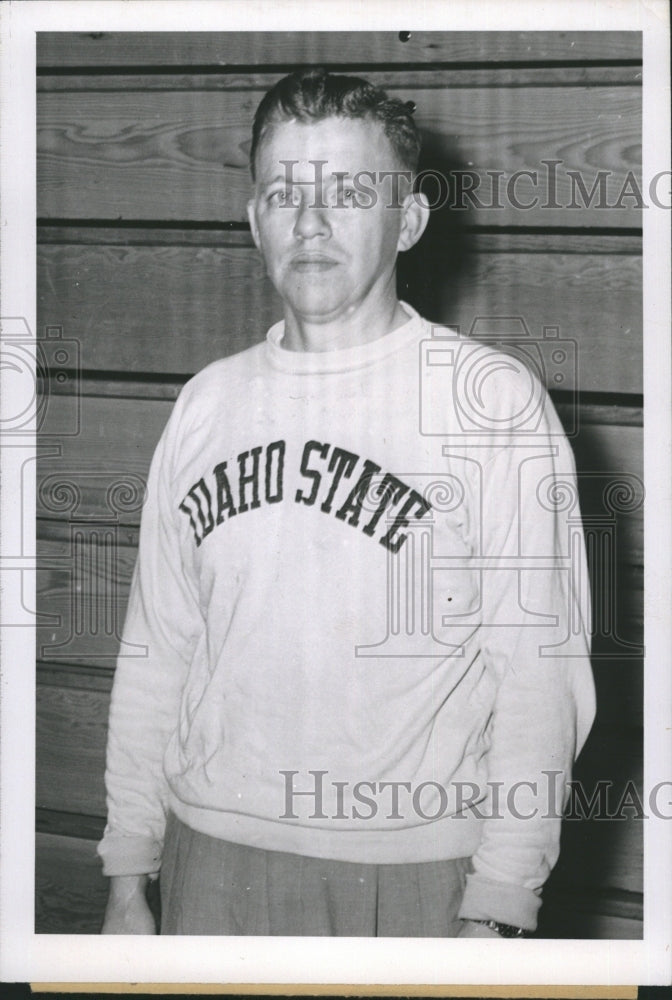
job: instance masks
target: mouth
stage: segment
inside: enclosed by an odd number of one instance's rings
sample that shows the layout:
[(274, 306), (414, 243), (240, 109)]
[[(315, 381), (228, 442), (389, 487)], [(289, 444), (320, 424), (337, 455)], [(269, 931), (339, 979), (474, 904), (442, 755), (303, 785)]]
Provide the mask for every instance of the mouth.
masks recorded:
[(338, 266), (338, 261), (328, 255), (320, 253), (304, 253), (296, 254), (292, 259), (291, 264), (294, 269), (303, 272), (317, 272), (326, 271)]

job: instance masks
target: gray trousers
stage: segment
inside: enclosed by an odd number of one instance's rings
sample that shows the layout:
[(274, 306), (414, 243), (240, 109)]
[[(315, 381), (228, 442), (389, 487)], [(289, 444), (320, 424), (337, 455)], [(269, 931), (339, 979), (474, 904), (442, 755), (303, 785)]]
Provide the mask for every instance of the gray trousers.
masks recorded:
[(411, 937), (454, 937), (461, 926), (457, 916), (471, 862), (469, 858), (411, 864), (362, 864), (328, 860), (243, 846), (195, 832), (171, 815), (168, 822), (160, 880), (162, 912), (161, 933), (169, 935), (288, 935)]

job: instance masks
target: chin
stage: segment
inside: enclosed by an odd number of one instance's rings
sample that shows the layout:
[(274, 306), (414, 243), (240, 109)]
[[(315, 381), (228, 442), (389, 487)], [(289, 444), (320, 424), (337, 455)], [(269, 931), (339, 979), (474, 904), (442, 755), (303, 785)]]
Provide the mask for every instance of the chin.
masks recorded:
[(318, 288), (311, 294), (307, 294), (292, 296), (289, 300), (294, 311), (306, 320), (315, 322), (326, 321), (336, 318), (347, 309), (347, 303), (328, 295), (328, 290)]

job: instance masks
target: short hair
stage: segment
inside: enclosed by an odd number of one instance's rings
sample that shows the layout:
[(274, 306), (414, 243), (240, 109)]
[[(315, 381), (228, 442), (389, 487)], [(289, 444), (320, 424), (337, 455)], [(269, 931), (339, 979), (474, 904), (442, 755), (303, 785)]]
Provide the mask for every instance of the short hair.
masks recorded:
[(319, 121), (331, 117), (379, 122), (402, 166), (412, 172), (417, 170), (420, 151), (420, 135), (412, 116), (412, 106), (396, 98), (389, 98), (386, 91), (361, 78), (332, 74), (321, 66), (296, 71), (277, 82), (265, 95), (258, 106), (253, 123), (250, 163), (252, 179), (255, 180), (255, 160), (258, 149), (266, 133), (273, 125), (294, 120), (304, 123)]

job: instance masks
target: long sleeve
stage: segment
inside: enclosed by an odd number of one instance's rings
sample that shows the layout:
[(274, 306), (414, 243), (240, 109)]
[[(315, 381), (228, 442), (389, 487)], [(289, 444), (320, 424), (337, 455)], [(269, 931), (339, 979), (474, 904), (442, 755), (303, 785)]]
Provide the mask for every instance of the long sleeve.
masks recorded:
[(166, 786), (162, 763), (167, 742), (177, 725), (181, 692), (193, 652), (204, 630), (196, 596), (181, 565), (179, 541), (169, 491), (169, 451), (178, 417), (175, 409), (153, 457), (142, 518), (139, 549), (113, 687), (109, 720), (106, 775), (108, 821), (103, 839), (98, 848), (107, 875), (151, 874), (159, 870), (165, 822)]
[(558, 857), (562, 811), (573, 762), (588, 734), (595, 712), (594, 688), (589, 661), (589, 599), (587, 571), (572, 453), (551, 404), (547, 399), (540, 426), (534, 435), (512, 437), (499, 444), (481, 470), (481, 525), (479, 543), (482, 565), (484, 664), (497, 688), (487, 753), (488, 796), (482, 840), (474, 856), (460, 915), (472, 919), (492, 919), (534, 930), (542, 887)]

